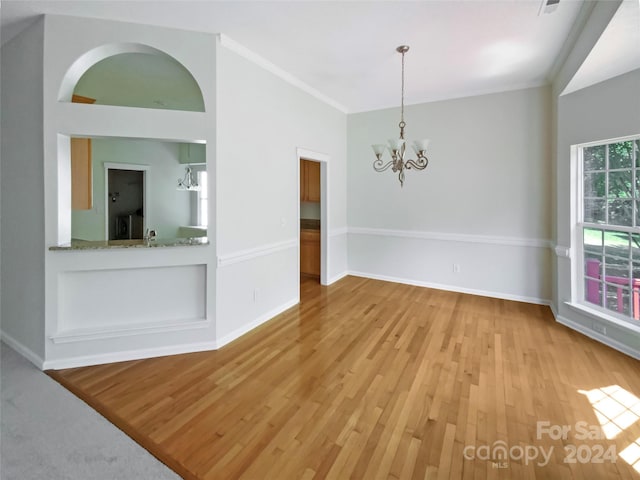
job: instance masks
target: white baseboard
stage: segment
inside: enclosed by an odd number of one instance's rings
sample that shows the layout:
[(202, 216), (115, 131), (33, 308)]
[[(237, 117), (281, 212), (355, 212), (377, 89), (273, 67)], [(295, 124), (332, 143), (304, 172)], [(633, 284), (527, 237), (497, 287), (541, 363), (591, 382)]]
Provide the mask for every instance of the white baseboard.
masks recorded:
[(214, 350), (218, 349), (234, 340), (286, 310), (299, 303), (299, 298), (295, 298), (277, 308), (262, 315), (254, 321), (235, 330), (222, 338), (215, 341), (200, 342), (143, 349), (116, 352), (92, 355), (86, 355), (71, 357), (55, 360), (41, 361), (35, 365), (44, 370), (52, 369), (54, 370), (134, 360), (163, 356)]
[(253, 321), (229, 333), (215, 342), (216, 348), (220, 348), (273, 318), (299, 303), (299, 298), (295, 298), (282, 305), (262, 315)]
[(344, 271), (340, 273), (336, 275), (335, 275), (329, 279), (327, 285), (330, 285), (340, 280), (350, 274), (349, 273), (348, 271)]
[(348, 275), (374, 279), (386, 281), (430, 288), (461, 293), (476, 295), (528, 303), (544, 305), (550, 305), (550, 300), (540, 298), (509, 294), (501, 292), (489, 291), (442, 284), (430, 282), (426, 282), (410, 279), (374, 274), (356, 271), (347, 271)]
[(601, 334), (595, 331), (590, 329), (579, 323), (562, 316), (555, 315), (556, 321), (561, 324), (584, 335), (610, 347), (635, 359), (640, 360), (640, 352), (616, 340)]
[(44, 360), (36, 354), (31, 350), (3, 331), (0, 331), (0, 340), (20, 354), (32, 363), (39, 369), (43, 369)]
[(116, 352), (92, 355), (86, 355), (45, 361), (42, 369), (45, 370), (53, 369), (54, 370), (120, 362), (134, 360), (156, 357), (212, 350), (216, 349), (216, 342), (200, 342), (186, 344), (165, 346), (161, 347)]

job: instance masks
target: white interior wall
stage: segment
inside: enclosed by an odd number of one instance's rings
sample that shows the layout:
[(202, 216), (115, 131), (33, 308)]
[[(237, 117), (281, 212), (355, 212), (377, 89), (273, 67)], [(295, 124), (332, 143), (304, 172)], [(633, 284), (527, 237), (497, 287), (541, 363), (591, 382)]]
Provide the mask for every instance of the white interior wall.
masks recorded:
[[(210, 191), (215, 195), (215, 87), (215, 60), (216, 36), (148, 26), (73, 17), (45, 16), (43, 99), (45, 249), (69, 235), (65, 230), (70, 218), (68, 180), (68, 156), (64, 155), (69, 136), (136, 138), (161, 141), (206, 142), (209, 170), (213, 172)], [(90, 251), (45, 251), (45, 296), (34, 300), (45, 303), (45, 368), (58, 368), (203, 349), (215, 348), (215, 281), (216, 247), (214, 242), (207, 246)], [(60, 95), (60, 87), (71, 65), (84, 54), (104, 45), (141, 44), (167, 53), (189, 70), (202, 89), (206, 112), (193, 112), (68, 103)], [(124, 326), (114, 318), (95, 318), (86, 325), (79, 321), (86, 306), (68, 287), (72, 278), (86, 277), (102, 289), (101, 296), (127, 313), (136, 312), (144, 305), (144, 313)], [(157, 289), (158, 272), (166, 276), (171, 272), (182, 272), (190, 278), (191, 272), (198, 272), (191, 282), (199, 292), (186, 292), (181, 288)], [(139, 295), (128, 295), (113, 277), (135, 275)], [(181, 315), (172, 315), (170, 326), (162, 308), (163, 301), (183, 306)], [(215, 210), (211, 208), (210, 222), (215, 226)], [(155, 295), (163, 295), (162, 303), (152, 301)]]
[(622, 327), (607, 323), (607, 337), (601, 336), (594, 331), (594, 325), (602, 325), (597, 319), (581, 314), (565, 304), (572, 300), (571, 293), (573, 282), (571, 271), (571, 257), (575, 252), (572, 236), (573, 227), (572, 198), (576, 186), (572, 185), (570, 147), (577, 144), (640, 134), (640, 69), (558, 98), (557, 197), (557, 212), (558, 252), (568, 250), (569, 254), (557, 257), (558, 299), (556, 310), (558, 320), (574, 328), (640, 358), (640, 334)]
[[(353, 273), (379, 278), (544, 303), (550, 299), (550, 141), (551, 99), (549, 87), (534, 88), (405, 107), (405, 137), (409, 141), (427, 137), (432, 139), (427, 154), (431, 164), (423, 171), (408, 170), (403, 188), (391, 170), (381, 173), (375, 172), (372, 166), (375, 156), (370, 146), (398, 136), (399, 108), (349, 115), (348, 120), (348, 215), (349, 231), (348, 270)], [(459, 272), (454, 273), (454, 264), (459, 266)]]
[(1, 330), (3, 339), (36, 364), (40, 364), (45, 355), (44, 346), (44, 217), (42, 119), (42, 92), (44, 24), (40, 19), (3, 46), (0, 52), (1, 62), (1, 128), (2, 136), (0, 144), (1, 168), (0, 206), (1, 238), (0, 242), (2, 299), (1, 308)]
[(633, 108), (633, 102), (640, 102), (640, 84), (637, 80), (637, 71), (598, 84), (566, 96), (561, 96), (563, 91), (580, 68), (607, 27), (621, 4), (621, 0), (612, 0), (607, 2), (596, 2), (586, 10), (588, 14), (565, 58), (559, 68), (552, 84), (554, 117), (553, 127), (555, 136), (553, 154), (555, 193), (553, 214), (554, 226), (554, 236), (557, 254), (552, 256), (552, 280), (553, 286), (552, 307), (558, 321), (595, 339), (638, 357), (640, 350), (640, 336), (636, 333), (607, 324), (607, 336), (596, 333), (592, 326), (601, 324), (598, 319), (585, 316), (568, 306), (565, 302), (570, 301), (572, 284), (571, 271), (571, 208), (570, 197), (572, 189), (569, 147), (573, 144), (601, 139), (613, 138), (640, 131), (640, 123), (637, 119), (640, 110), (637, 105)]
[[(346, 116), (234, 53), (222, 49), (224, 58), (219, 60), (224, 103), (216, 109), (216, 36), (106, 21), (46, 15), (38, 45), (44, 46), (42, 78), (33, 77), (44, 97), (34, 105), (40, 109), (44, 156), (38, 159), (41, 203), (32, 208), (42, 216), (45, 227), (36, 238), (45, 254), (43, 273), (27, 277), (32, 280), (45, 278), (44, 291), (30, 300), (32, 305), (43, 312), (44, 328), (35, 329), (45, 344), (41, 352), (43, 368), (59, 368), (211, 348), (221, 345), (297, 301), (299, 276), (297, 271), (298, 207), (297, 148), (302, 148), (325, 153), (330, 159), (328, 188), (329, 222), (329, 277), (337, 278), (346, 270)], [(206, 142), (210, 185), (210, 225), (221, 225), (223, 232), (210, 228), (211, 245), (191, 248), (103, 250), (95, 251), (52, 251), (47, 248), (71, 237), (70, 184), (68, 137), (72, 136), (121, 137), (163, 141)], [(188, 68), (203, 90), (206, 112), (181, 112), (67, 103), (60, 95), (60, 85), (73, 62), (91, 50), (110, 44), (140, 44), (168, 53)], [(155, 321), (153, 312), (154, 274), (172, 271), (203, 272), (204, 280), (194, 277), (195, 287), (207, 289), (194, 295), (194, 299), (204, 298), (205, 318)], [(124, 295), (112, 280), (120, 274), (135, 273), (138, 288), (148, 310), (129, 325), (106, 318), (96, 318), (84, 325), (82, 321), (88, 307), (72, 286), (77, 278), (90, 278), (94, 285), (102, 285), (100, 295), (129, 313), (141, 308), (132, 295)], [(220, 265), (220, 279), (225, 282), (221, 305), (216, 304), (216, 265)], [(222, 159), (219, 168), (215, 161), (216, 139), (225, 139), (216, 155)], [(184, 301), (184, 292), (173, 291), (175, 304)], [(185, 316), (199, 311), (199, 305), (188, 305)], [(39, 133), (29, 124), (28, 136)], [(216, 311), (220, 312), (222, 320), (216, 324)], [(252, 302), (246, 303), (247, 291)]]
[(299, 229), (298, 163), (297, 148), (303, 148), (328, 155), (329, 245), (329, 279), (339, 276), (346, 268), (346, 159), (346, 115), (285, 82), (280, 78), (222, 45), (218, 52), (218, 173), (220, 180), (217, 202), (219, 256), (218, 284), (221, 288), (217, 313), (219, 338), (227, 338), (260, 320), (297, 302), (299, 275), (297, 268)]

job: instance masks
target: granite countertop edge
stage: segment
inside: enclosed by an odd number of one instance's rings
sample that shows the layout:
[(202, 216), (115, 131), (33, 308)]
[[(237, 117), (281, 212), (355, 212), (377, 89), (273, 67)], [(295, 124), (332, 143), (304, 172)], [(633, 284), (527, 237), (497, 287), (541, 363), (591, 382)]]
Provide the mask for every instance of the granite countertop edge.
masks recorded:
[(135, 240), (125, 241), (130, 243), (113, 243), (123, 241), (84, 241), (72, 240), (71, 244), (50, 246), (49, 251), (68, 251), (91, 250), (135, 249), (163, 248), (174, 247), (185, 247), (210, 245), (210, 243), (206, 237), (197, 237), (193, 238), (168, 239), (164, 240)]

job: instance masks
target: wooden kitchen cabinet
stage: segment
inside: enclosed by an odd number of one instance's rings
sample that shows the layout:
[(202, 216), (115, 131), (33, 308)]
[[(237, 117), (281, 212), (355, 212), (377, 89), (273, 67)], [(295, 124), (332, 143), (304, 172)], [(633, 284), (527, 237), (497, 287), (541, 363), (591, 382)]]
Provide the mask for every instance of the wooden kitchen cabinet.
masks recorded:
[(302, 229), (300, 235), (300, 271), (302, 274), (320, 277), (320, 230), (310, 230)]
[[(92, 184), (93, 180), (92, 173), (91, 142), (91, 138), (71, 138), (71, 197), (73, 210), (88, 210), (92, 208), (92, 202), (93, 198), (92, 189)], [(79, 103), (92, 104), (96, 100), (90, 98), (77, 95), (72, 95), (72, 103)]]
[(91, 139), (85, 138), (71, 138), (71, 181), (72, 189), (71, 193), (72, 205), (72, 210), (88, 210), (92, 208), (92, 172), (91, 149)]
[(300, 169), (300, 199), (304, 202), (320, 202), (320, 162), (301, 160)]

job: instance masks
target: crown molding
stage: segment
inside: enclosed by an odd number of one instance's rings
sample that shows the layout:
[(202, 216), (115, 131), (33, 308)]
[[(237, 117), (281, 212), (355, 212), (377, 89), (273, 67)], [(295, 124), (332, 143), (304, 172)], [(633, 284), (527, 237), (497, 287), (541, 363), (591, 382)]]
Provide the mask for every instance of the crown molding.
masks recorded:
[(349, 113), (347, 107), (332, 99), (286, 71), (224, 34), (219, 34), (220, 45), (248, 60), (258, 66), (268, 71), (293, 86), (305, 92), (326, 104), (344, 113)]

